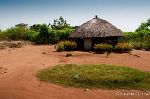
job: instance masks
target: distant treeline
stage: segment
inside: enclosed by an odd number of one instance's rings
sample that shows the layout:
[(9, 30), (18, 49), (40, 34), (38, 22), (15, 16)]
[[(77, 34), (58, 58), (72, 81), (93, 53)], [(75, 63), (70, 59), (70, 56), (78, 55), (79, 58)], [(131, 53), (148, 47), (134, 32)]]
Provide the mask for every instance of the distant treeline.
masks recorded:
[[(71, 25), (67, 23), (67, 21), (62, 17), (59, 18), (54, 20), (53, 24), (35, 24), (31, 26), (28, 26), (28, 24), (21, 23), (16, 25), (15, 26), (3, 31), (0, 30), (0, 40), (25, 40), (29, 41), (34, 42), (37, 44), (53, 44), (58, 42), (62, 40), (66, 40), (68, 38), (69, 34), (75, 30), (75, 27), (73, 26), (69, 26)], [(140, 49), (144, 47), (149, 47), (150, 49), (150, 19), (146, 21), (148, 22), (141, 23), (141, 25), (134, 31), (136, 32), (124, 32), (124, 37), (120, 38), (119, 41), (120, 42), (127, 42), (131, 43), (138, 49)]]
[(6, 30), (2, 31), (0, 29), (0, 40), (25, 40), (29, 41), (34, 42), (37, 44), (52, 44), (57, 43), (57, 42), (68, 38), (69, 34), (70, 33), (74, 31), (74, 27), (67, 23), (66, 20), (65, 21), (63, 17), (58, 18), (60, 19), (55, 19), (53, 24), (35, 24), (31, 26), (28, 26), (28, 24), (22, 23), (15, 25), (15, 27), (12, 27)]

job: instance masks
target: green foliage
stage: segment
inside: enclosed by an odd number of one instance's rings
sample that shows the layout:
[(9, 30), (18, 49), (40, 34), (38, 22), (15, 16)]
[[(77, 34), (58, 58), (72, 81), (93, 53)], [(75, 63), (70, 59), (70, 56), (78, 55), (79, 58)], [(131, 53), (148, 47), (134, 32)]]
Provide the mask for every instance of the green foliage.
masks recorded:
[(32, 30), (28, 30), (25, 35), (25, 40), (31, 41), (32, 42), (36, 42), (37, 38), (37, 37), (39, 34), (40, 33)]
[(55, 45), (55, 49), (58, 51), (68, 51), (75, 50), (77, 46), (76, 42), (72, 41), (62, 41), (60, 42)]
[(70, 41), (63, 41), (63, 42), (65, 49), (66, 51), (67, 49), (67, 51), (76, 49), (77, 45), (76, 42)]
[(119, 39), (119, 42), (124, 42), (131, 43), (132, 44), (134, 49), (143, 49), (147, 48), (143, 46), (149, 45), (147, 44), (150, 43), (150, 31), (144, 30), (143, 30), (139, 32), (125, 32), (124, 34), (125, 36)]
[(28, 24), (22, 23), (18, 23), (20, 24), (15, 25), (15, 27), (22, 28), (27, 28)]
[(35, 24), (29, 27), (28, 28), (28, 24), (20, 23), (16, 25), (15, 26), (15, 27), (10, 28), (4, 31), (0, 32), (0, 40), (27, 40), (33, 42), (35, 42), (37, 44), (54, 44), (60, 41), (65, 40), (67, 39), (70, 33), (74, 31), (74, 28), (69, 25), (63, 17), (59, 17), (61, 18), (54, 20), (54, 24), (50, 26), (49, 28), (50, 24), (49, 25), (43, 24)]
[(13, 27), (9, 29), (7, 29), (7, 30), (2, 32), (1, 34), (0, 32), (0, 39), (3, 40), (26, 40), (34, 42), (36, 38), (36, 37), (38, 34), (38, 32), (33, 31), (27, 28), (20, 26), (16, 26), (18, 27)]
[(67, 21), (62, 18), (64, 17), (60, 17), (58, 20), (54, 20), (54, 25), (51, 25), (52, 29), (48, 26), (50, 25), (42, 24), (35, 24), (31, 26), (29, 27), (31, 28), (26, 27), (29, 25), (22, 23), (18, 24), (11, 28), (6, 30), (7, 31), (0, 32), (0, 40), (28, 40), (34, 42), (38, 44), (49, 44), (49, 43), (53, 44), (59, 42), (59, 41), (67, 39), (69, 35), (69, 33), (73, 31), (74, 29), (66, 22)]
[(147, 22), (145, 22), (141, 23), (141, 24), (138, 28), (137, 30), (136, 28), (136, 32), (146, 31), (150, 31), (150, 19), (148, 19)]
[(109, 44), (103, 43), (99, 44), (95, 44), (94, 46), (94, 49), (98, 52), (103, 52), (101, 53), (106, 52), (111, 52), (113, 48), (113, 46)]
[(61, 41), (61, 44), (60, 41), (57, 45), (56, 43), (54, 47), (58, 52), (64, 51), (65, 49), (64, 45)]
[(146, 51), (150, 51), (150, 42), (145, 42), (143, 45), (143, 47)]
[(0, 42), (2, 39), (3, 41), (5, 37), (6, 38), (4, 34), (5, 33), (1, 31), (0, 34)]
[(150, 74), (149, 72), (145, 72), (135, 69), (127, 67), (122, 66), (108, 65), (82, 65), (69, 64), (65, 65), (60, 65), (54, 66), (51, 68), (49, 68), (39, 71), (37, 74), (38, 79), (42, 81), (50, 82), (66, 86), (78, 87), (85, 88), (98, 88), (117, 89), (150, 89)]
[(49, 29), (48, 26), (44, 26), (45, 29), (44, 32), (42, 27), (39, 34), (37, 37), (36, 43), (45, 44), (49, 44), (47, 43), (54, 44), (60, 41), (65, 40), (67, 39), (69, 35), (73, 30), (73, 29), (68, 28), (57, 30)]
[[(120, 53), (124, 52), (128, 52), (132, 50), (133, 48), (131, 44), (129, 43), (119, 43), (113, 47), (112, 45), (104, 43), (100, 43), (102, 44), (95, 44), (94, 46), (94, 50), (98, 53), (108, 52), (113, 52), (111, 51), (116, 52), (120, 52), (118, 53), (122, 52)], [(109, 54), (111, 53), (107, 53)]]
[(121, 41), (119, 42), (130, 42), (134, 44), (136, 46), (138, 47), (136, 48), (141, 48), (139, 47), (143, 48), (142, 44), (149, 42), (150, 44), (150, 19), (148, 19), (147, 22), (141, 23), (141, 25), (137, 28), (135, 32), (125, 32), (124, 34), (125, 36), (119, 40)]
[(59, 19), (55, 19), (53, 25), (51, 25), (51, 28), (55, 30), (63, 29), (66, 28), (70, 28), (70, 26), (65, 19), (64, 19), (61, 15)]
[(13, 27), (9, 29), (8, 29), (2, 33), (2, 35), (3, 39), (14, 40), (25, 40), (26, 37), (25, 36), (26, 32), (27, 34), (28, 29), (27, 28), (17, 27)]
[(51, 35), (51, 39), (53, 39), (50, 41), (54, 41), (50, 43), (56, 43), (60, 41), (68, 39), (69, 34), (74, 31), (74, 29), (66, 28), (64, 29), (58, 30), (54, 30), (50, 31)]
[(114, 51), (117, 52), (127, 52), (132, 51), (133, 47), (130, 43), (119, 43), (115, 46)]
[(48, 41), (49, 37), (48, 26), (45, 24), (44, 23), (41, 27), (39, 34), (38, 34), (36, 39), (36, 43), (41, 44), (48, 44), (49, 42)]
[(135, 42), (132, 44), (134, 49), (139, 50), (141, 50), (142, 49), (144, 44), (143, 43)]
[(31, 26), (30, 25), (30, 30), (37, 31), (35, 32), (40, 32), (40, 30), (42, 26), (42, 24), (35, 24)]

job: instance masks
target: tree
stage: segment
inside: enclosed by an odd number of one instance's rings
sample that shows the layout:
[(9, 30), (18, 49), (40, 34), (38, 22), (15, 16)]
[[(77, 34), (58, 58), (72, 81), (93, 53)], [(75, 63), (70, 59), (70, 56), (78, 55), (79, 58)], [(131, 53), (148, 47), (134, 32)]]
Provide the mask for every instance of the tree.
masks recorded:
[(148, 19), (147, 22), (141, 23), (141, 24), (136, 30), (136, 32), (145, 31), (150, 31), (150, 19)]
[(65, 19), (64, 19), (61, 15), (59, 19), (55, 19), (53, 25), (51, 25), (51, 28), (57, 30), (66, 28), (70, 27), (70, 26)]
[(46, 24), (42, 24), (44, 25), (41, 25), (40, 32), (38, 36), (37, 35), (37, 39), (36, 42), (39, 43), (48, 44), (49, 42), (48, 41), (49, 37), (48, 26)]
[(35, 24), (31, 26), (30, 25), (30, 29), (37, 32), (40, 32), (40, 30), (42, 26), (41, 24)]
[(15, 27), (23, 28), (27, 28), (28, 24), (22, 23), (18, 23), (20, 24), (15, 25)]

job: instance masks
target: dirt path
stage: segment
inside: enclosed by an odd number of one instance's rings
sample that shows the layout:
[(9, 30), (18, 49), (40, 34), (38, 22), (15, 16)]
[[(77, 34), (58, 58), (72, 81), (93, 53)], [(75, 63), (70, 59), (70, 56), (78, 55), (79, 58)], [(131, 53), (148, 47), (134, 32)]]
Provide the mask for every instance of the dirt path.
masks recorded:
[[(84, 89), (72, 88), (64, 88), (60, 86), (48, 83), (44, 83), (37, 80), (35, 76), (36, 72), (41, 69), (58, 64), (72, 63), (85, 64), (104, 64), (104, 63), (120, 65), (125, 65), (140, 69), (146, 71), (150, 71), (150, 52), (142, 51), (133, 51), (131, 54), (133, 55), (125, 54), (111, 54), (107, 59), (105, 54), (99, 55), (101, 54), (94, 54), (86, 52), (72, 52), (73, 56), (71, 57), (63, 57), (65, 56), (65, 52), (61, 53), (55, 52), (52, 46), (33, 46), (29, 45), (22, 48), (14, 49), (15, 50), (11, 49), (0, 50), (0, 99), (111, 99), (127, 99), (125, 98), (132, 99), (149, 99), (150, 97), (150, 91), (145, 91), (147, 92), (134, 90), (127, 91), (129, 90), (94, 90), (84, 91)], [(46, 54), (42, 53), (46, 51)]]

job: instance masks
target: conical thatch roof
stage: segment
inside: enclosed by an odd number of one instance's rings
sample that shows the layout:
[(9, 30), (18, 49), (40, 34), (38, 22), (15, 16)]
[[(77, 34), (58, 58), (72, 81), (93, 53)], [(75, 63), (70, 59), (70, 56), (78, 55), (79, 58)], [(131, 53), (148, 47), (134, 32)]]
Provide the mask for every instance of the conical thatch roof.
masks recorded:
[(119, 36), (117, 37), (123, 36), (123, 34), (121, 30), (119, 29), (118, 29), (110, 23), (105, 20), (101, 19), (96, 17), (89, 21), (76, 28), (75, 32), (71, 33), (70, 37), (77, 38), (81, 38), (96, 37), (110, 37)]

